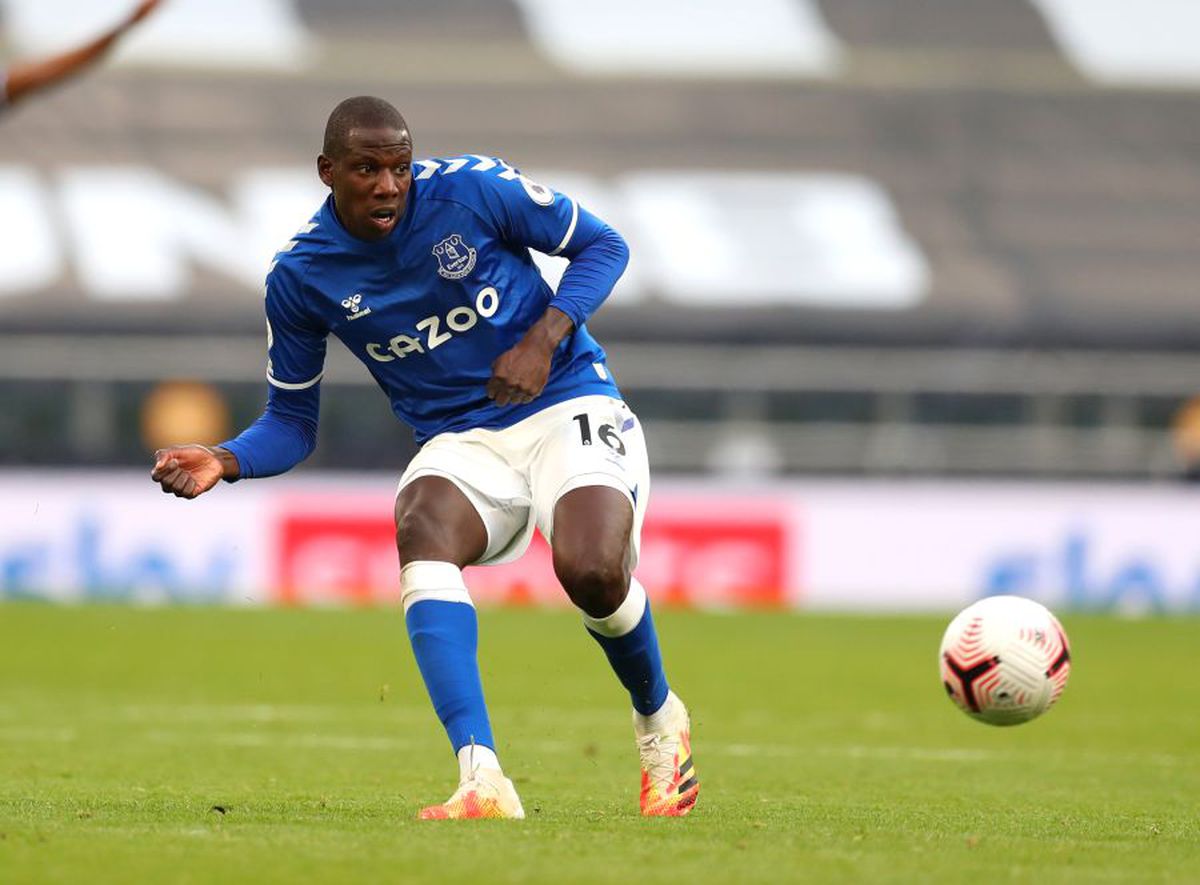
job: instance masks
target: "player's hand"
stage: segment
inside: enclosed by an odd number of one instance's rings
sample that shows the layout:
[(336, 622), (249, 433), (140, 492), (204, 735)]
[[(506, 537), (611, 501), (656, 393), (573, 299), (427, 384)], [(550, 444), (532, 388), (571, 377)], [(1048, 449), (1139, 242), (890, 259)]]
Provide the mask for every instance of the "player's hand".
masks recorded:
[(164, 493), (169, 493), (184, 498), (192, 499), (211, 489), (224, 475), (224, 466), (212, 449), (201, 445), (183, 445), (158, 450), (155, 454), (155, 464), (150, 476), (153, 481), (159, 483)]
[(493, 373), (486, 386), (487, 395), (499, 405), (520, 404), (529, 403), (541, 393), (547, 381), (554, 351), (526, 338), (496, 359), (492, 366)]

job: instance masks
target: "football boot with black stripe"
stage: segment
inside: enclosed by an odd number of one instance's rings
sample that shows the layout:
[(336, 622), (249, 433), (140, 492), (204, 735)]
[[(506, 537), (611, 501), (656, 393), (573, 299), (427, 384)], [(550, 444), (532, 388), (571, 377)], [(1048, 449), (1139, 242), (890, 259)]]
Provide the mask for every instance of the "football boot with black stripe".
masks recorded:
[[(644, 724), (645, 717), (634, 715), (634, 724), (641, 765), (640, 809), (643, 816), (683, 816), (689, 813), (696, 804), (700, 785), (693, 762), (690, 743), (690, 722), (686, 706), (671, 692), (665, 704), (667, 726), (662, 730), (647, 730)], [(662, 719), (656, 713), (654, 719)]]

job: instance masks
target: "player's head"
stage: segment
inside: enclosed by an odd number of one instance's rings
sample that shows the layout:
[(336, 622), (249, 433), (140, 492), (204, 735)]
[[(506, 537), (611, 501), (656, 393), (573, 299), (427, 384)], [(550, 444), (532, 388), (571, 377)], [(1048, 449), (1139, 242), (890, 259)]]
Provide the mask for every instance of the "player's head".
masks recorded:
[(405, 120), (394, 106), (382, 99), (369, 96), (359, 96), (343, 100), (331, 113), (326, 126), (322, 151), (317, 160), (319, 177), (332, 191), (337, 214), (346, 230), (354, 236), (366, 240), (379, 240), (390, 234), (404, 211), (411, 182), (412, 142)]

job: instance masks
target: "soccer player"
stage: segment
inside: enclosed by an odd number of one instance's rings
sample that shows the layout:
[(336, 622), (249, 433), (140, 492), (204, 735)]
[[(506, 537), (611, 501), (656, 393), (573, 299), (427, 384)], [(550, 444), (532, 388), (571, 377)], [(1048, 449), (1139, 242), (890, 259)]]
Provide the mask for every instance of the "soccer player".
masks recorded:
[[(523, 818), (522, 805), (497, 756), (477, 665), (477, 617), (460, 569), (467, 565), (501, 563), (522, 555), (536, 526), (551, 543), (555, 573), (630, 696), (641, 769), (640, 809), (644, 815), (682, 816), (698, 799), (686, 707), (669, 689), (645, 589), (632, 577), (649, 488), (647, 457), (640, 422), (620, 397), (601, 348), (584, 325), (625, 269), (629, 251), (618, 233), (568, 197), (532, 181), (503, 161), (478, 154), (413, 162), (413, 142), (401, 113), (378, 97), (355, 97), (340, 103), (329, 117), (316, 171), (332, 194), (275, 258), (266, 282), (268, 404), (263, 415), (238, 437), (217, 447), (178, 446), (158, 451), (151, 476), (166, 492), (192, 499), (225, 480), (282, 474), (315, 448), (319, 389), (328, 334), (334, 334), (364, 363), (422, 446), (400, 478), (395, 514), (402, 602), (414, 657), (459, 763), (459, 786), (446, 802), (422, 809), (421, 818)], [(543, 280), (528, 250), (571, 259), (556, 293)]]
[(61, 54), (44, 59), (14, 62), (5, 70), (0, 70), (0, 107), (14, 104), (32, 93), (58, 83), (79, 72), (101, 59), (126, 33), (148, 16), (161, 4), (162, 0), (141, 0), (130, 14), (121, 22), (104, 34), (81, 46)]

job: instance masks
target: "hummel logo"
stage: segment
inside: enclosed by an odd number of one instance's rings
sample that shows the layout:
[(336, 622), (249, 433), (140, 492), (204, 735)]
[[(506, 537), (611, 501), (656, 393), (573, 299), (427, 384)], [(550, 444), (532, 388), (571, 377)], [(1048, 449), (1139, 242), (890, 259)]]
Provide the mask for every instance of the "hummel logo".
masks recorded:
[(371, 307), (360, 307), (363, 295), (356, 293), (341, 302), (341, 306), (351, 312), (345, 316), (347, 320), (353, 320), (358, 319), (371, 313)]

